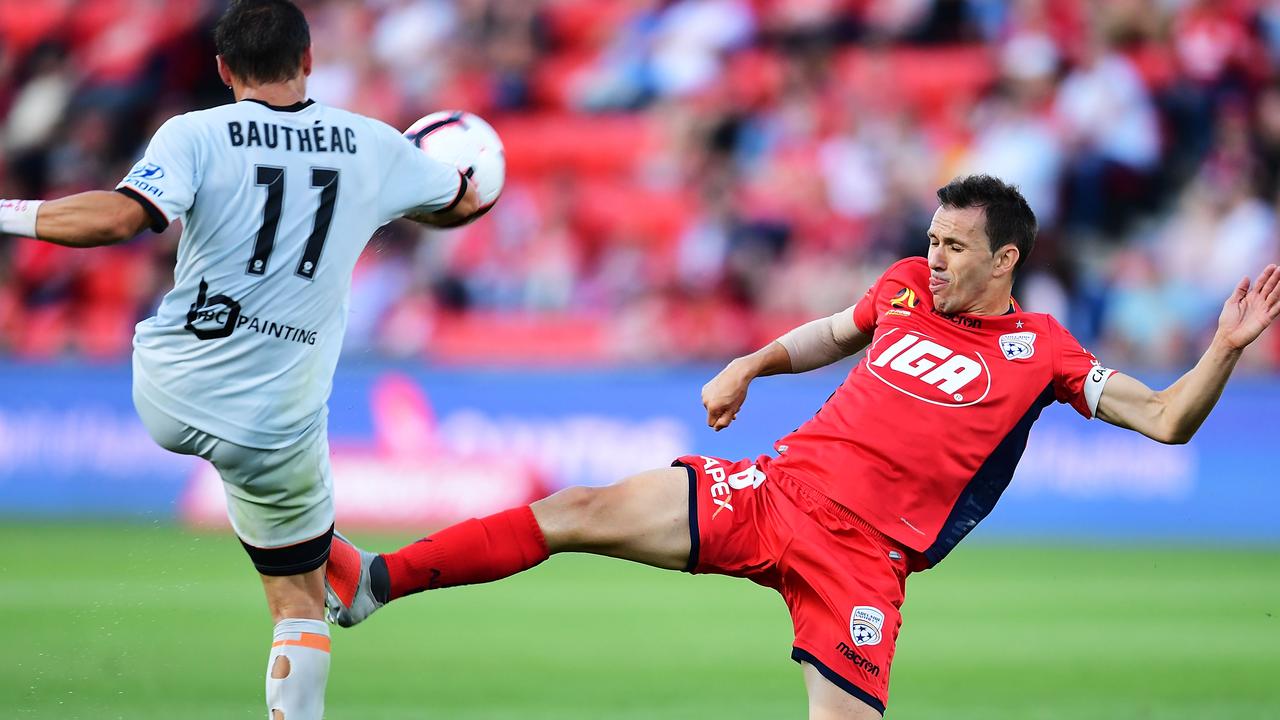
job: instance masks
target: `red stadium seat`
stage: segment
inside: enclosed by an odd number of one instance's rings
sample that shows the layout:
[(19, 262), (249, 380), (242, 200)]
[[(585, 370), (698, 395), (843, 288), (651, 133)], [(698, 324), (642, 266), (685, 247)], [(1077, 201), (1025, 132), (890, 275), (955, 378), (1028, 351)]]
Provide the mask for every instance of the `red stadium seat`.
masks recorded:
[(579, 184), (577, 191), (577, 219), (586, 232), (599, 234), (606, 237), (621, 235), (654, 242), (661, 246), (675, 240), (693, 213), (694, 206), (683, 193), (669, 190), (647, 189), (629, 182), (607, 181), (587, 181)]
[(509, 176), (535, 176), (571, 171), (589, 174), (629, 173), (644, 157), (658, 146), (656, 133), (645, 118), (636, 116), (612, 115), (584, 115), (565, 113), (544, 113), (535, 115), (509, 116), (497, 119), (493, 124), (503, 138), (506, 151)]
[(66, 349), (68, 343), (70, 322), (69, 307), (65, 304), (55, 304), (28, 310), (25, 317), (15, 331), (14, 344), (14, 351), (19, 356), (32, 359), (52, 358)]
[(907, 107), (934, 117), (955, 101), (976, 98), (997, 79), (998, 71), (991, 49), (977, 45), (962, 45), (942, 48), (897, 48), (885, 51), (851, 50), (845, 52), (837, 59), (836, 72), (844, 83), (873, 97), (898, 96)]
[(77, 314), (74, 342), (79, 351), (88, 358), (105, 359), (124, 357), (130, 352), (134, 318), (131, 307), (126, 305), (93, 306)]
[(554, 42), (561, 48), (594, 48), (617, 31), (629, 14), (634, 12), (635, 4), (626, 0), (552, 0), (544, 6), (544, 12)]
[(490, 313), (472, 312), (460, 315), (452, 314), (438, 318), (428, 347), (434, 359), (446, 362), (473, 363), (491, 363), (500, 357), (500, 362), (555, 363), (567, 360), (597, 362), (607, 359), (610, 348), (603, 322), (593, 317), (554, 315), (515, 315), (507, 313)]
[(531, 95), (536, 106), (560, 110), (567, 110), (573, 108), (575, 87), (580, 83), (595, 62), (597, 55), (591, 52), (575, 50), (553, 54), (540, 59), (531, 73)]

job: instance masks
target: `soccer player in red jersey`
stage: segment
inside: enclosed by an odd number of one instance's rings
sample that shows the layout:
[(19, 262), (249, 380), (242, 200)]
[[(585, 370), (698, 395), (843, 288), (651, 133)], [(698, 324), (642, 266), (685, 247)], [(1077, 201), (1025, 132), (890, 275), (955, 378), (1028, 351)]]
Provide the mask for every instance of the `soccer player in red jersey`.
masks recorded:
[[(569, 488), (533, 504), (457, 525), (382, 556), (359, 550), (338, 536), (333, 543), (327, 579), (330, 619), (349, 627), (391, 600), (424, 590), (493, 581), (530, 568), (556, 552), (589, 552), (675, 570), (741, 576), (780, 591), (791, 613), (795, 632), (792, 655), (803, 667), (812, 719), (876, 718), (883, 713), (907, 575), (936, 565), (990, 512), (1010, 480), (1040, 410), (1054, 401), (1068, 403), (1087, 419), (1094, 417), (1165, 443), (1186, 443), (1210, 413), (1242, 352), (1280, 313), (1280, 271), (1270, 264), (1253, 283), (1244, 278), (1226, 301), (1212, 342), (1196, 366), (1163, 391), (1153, 391), (1137, 380), (1103, 367), (1051, 316), (1023, 311), (1010, 296), (1014, 274), (1030, 253), (1037, 229), (1034, 215), (1016, 188), (982, 175), (958, 179), (937, 191), (940, 204), (928, 232), (928, 258), (907, 258), (890, 267), (852, 308), (796, 328), (751, 355), (734, 360), (701, 390), (709, 425), (719, 431), (733, 422), (755, 377), (812, 370), (866, 349), (866, 355), (814, 417), (774, 445), (778, 455), (734, 462), (700, 456), (680, 457), (673, 467), (642, 473), (605, 488)], [(907, 416), (911, 423), (886, 423)]]

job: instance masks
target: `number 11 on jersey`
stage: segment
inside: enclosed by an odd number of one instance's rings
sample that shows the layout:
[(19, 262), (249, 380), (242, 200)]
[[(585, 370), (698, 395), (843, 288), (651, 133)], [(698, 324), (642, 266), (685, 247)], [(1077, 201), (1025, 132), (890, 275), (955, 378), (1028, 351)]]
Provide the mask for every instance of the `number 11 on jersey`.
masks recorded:
[[(256, 234), (253, 254), (246, 269), (247, 274), (260, 276), (265, 274), (277, 238), (281, 210), (283, 205), (285, 169), (281, 167), (258, 165), (254, 167), (256, 185), (266, 187), (267, 197), (263, 212), (263, 221)], [(314, 278), (331, 223), (339, 185), (339, 171), (335, 169), (311, 167), (310, 187), (320, 189), (319, 203), (313, 219), (313, 226), (294, 274), (308, 280)]]

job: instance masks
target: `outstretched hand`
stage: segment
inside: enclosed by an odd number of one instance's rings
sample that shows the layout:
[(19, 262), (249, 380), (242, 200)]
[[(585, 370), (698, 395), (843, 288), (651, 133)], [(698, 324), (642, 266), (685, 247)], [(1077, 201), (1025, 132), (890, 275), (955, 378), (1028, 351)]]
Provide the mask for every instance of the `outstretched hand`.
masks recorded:
[(1256, 339), (1280, 314), (1280, 268), (1273, 264), (1265, 268), (1251, 287), (1249, 277), (1243, 278), (1225, 304), (1218, 323), (1218, 334), (1231, 348), (1242, 349)]
[(732, 423), (746, 398), (748, 388), (752, 378), (742, 372), (735, 363), (731, 363), (702, 387), (702, 403), (707, 410), (707, 424), (718, 432)]

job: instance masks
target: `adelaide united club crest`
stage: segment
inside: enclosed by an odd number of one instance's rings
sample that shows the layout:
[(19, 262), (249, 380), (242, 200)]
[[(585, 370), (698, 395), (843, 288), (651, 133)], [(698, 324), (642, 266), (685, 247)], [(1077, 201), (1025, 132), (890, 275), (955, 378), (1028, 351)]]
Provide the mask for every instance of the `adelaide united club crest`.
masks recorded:
[(1007, 360), (1017, 360), (1031, 358), (1034, 354), (1034, 344), (1036, 337), (1035, 332), (1021, 332), (1001, 335), (999, 339), (999, 345), (1002, 353)]
[(882, 638), (882, 630), (885, 617), (884, 613), (876, 607), (870, 606), (855, 606), (851, 614), (850, 623), (850, 634), (856, 646), (876, 645), (880, 643)]

